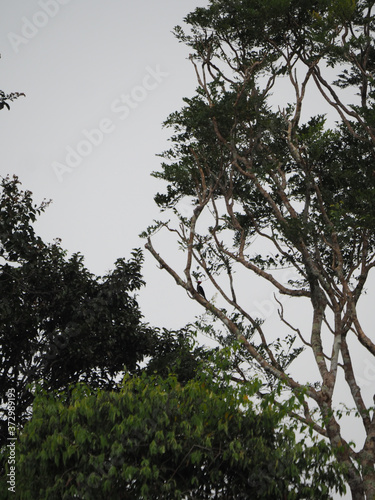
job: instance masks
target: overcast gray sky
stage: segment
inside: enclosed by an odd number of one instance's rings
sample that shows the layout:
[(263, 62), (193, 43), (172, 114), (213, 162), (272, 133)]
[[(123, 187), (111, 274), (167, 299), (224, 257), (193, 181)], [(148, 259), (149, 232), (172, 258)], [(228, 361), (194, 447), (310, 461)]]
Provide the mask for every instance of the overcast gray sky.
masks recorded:
[[(32, 191), (36, 200), (52, 199), (53, 203), (39, 220), (38, 229), (44, 240), (62, 237), (62, 246), (71, 252), (80, 251), (85, 257), (86, 264), (93, 273), (102, 274), (111, 269), (116, 258), (129, 255), (132, 249), (145, 243), (137, 237), (159, 214), (152, 198), (162, 184), (149, 176), (161, 162), (155, 155), (166, 149), (169, 132), (160, 127), (168, 114), (182, 106), (182, 97), (192, 95), (196, 84), (186, 47), (178, 43), (171, 32), (194, 7), (207, 4), (201, 0), (58, 0), (3, 0), (0, 22), (0, 60), (1, 88), (6, 92), (21, 91), (27, 96), (12, 103), (11, 110), (0, 113), (1, 138), (0, 175), (18, 174), (24, 188)], [(158, 271), (152, 259), (148, 257), (144, 272), (148, 285), (142, 296), (142, 309), (151, 323), (179, 326), (192, 319), (199, 306), (187, 302), (185, 293), (176, 289), (167, 276)], [(179, 315), (169, 300), (185, 302)]]
[[(171, 112), (181, 107), (183, 97), (192, 95), (196, 86), (194, 72), (187, 58), (188, 50), (176, 41), (171, 32), (174, 26), (182, 23), (184, 16), (198, 6), (207, 5), (205, 0), (2, 0), (0, 23), (0, 61), (1, 89), (7, 92), (19, 91), (27, 94), (13, 103), (10, 111), (4, 110), (0, 113), (0, 175), (18, 174), (24, 188), (32, 191), (37, 202), (45, 198), (54, 200), (38, 223), (38, 232), (47, 242), (56, 237), (62, 238), (62, 246), (70, 252), (80, 251), (85, 257), (86, 266), (93, 272), (100, 275), (111, 269), (117, 257), (129, 257), (132, 249), (145, 243), (137, 237), (159, 214), (153, 200), (154, 193), (163, 189), (162, 183), (149, 176), (151, 172), (158, 169), (161, 160), (155, 155), (166, 149), (170, 131), (162, 129), (161, 124)], [(178, 288), (167, 274), (159, 270), (147, 254), (144, 275), (147, 285), (140, 297), (142, 312), (151, 324), (170, 327), (181, 327), (201, 312), (198, 304), (188, 300), (185, 292)], [(270, 309), (272, 295), (269, 290), (263, 291), (252, 283), (248, 286), (251, 306), (262, 310), (278, 329), (277, 308)], [(362, 379), (370, 395), (375, 377), (375, 370), (364, 361)], [(364, 299), (364, 310), (371, 307), (371, 296)], [(369, 328), (372, 320), (368, 313)]]

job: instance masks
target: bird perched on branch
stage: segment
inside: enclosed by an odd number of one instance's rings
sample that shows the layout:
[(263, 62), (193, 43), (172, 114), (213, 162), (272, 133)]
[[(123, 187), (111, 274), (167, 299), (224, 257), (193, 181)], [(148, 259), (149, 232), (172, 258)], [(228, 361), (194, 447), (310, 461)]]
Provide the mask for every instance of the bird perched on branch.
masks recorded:
[(197, 284), (197, 292), (201, 295), (206, 299), (205, 293), (202, 286), (201, 285), (201, 281), (198, 281)]

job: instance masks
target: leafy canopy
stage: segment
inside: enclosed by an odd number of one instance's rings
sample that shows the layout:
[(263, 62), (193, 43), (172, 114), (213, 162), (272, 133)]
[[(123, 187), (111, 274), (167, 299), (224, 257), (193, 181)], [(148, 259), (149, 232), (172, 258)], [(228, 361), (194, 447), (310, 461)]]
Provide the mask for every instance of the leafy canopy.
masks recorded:
[(33, 417), (24, 429), (18, 441), (17, 487), (21, 499), (102, 498), (176, 499), (189, 498), (275, 498), (329, 498), (329, 487), (343, 491), (342, 477), (326, 443), (320, 440), (308, 448), (303, 441), (296, 443), (294, 426), (283, 422), (283, 417), (292, 401), (276, 412), (266, 403), (257, 410), (248, 399), (258, 390), (258, 381), (242, 389), (235, 389), (229, 385), (213, 383), (206, 374), (181, 385), (173, 375), (164, 378), (144, 375), (137, 377), (126, 376), (118, 392), (91, 389), (85, 385), (77, 385), (68, 399), (66, 394), (38, 393), (34, 405)]

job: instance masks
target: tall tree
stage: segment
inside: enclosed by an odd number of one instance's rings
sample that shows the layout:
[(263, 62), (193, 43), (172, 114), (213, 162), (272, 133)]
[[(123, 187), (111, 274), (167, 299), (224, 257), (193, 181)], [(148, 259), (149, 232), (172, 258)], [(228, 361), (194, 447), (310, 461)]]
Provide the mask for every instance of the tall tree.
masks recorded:
[[(66, 403), (64, 394), (39, 394), (35, 400), (33, 417), (19, 437), (16, 452), (18, 459), (16, 473), (15, 490), (21, 499), (89, 498), (138, 499), (236, 498), (279, 499), (314, 498), (319, 499), (330, 498), (330, 487), (343, 492), (343, 480), (325, 441), (316, 441), (310, 448), (304, 443), (296, 443), (295, 430), (282, 419), (290, 402), (276, 412), (266, 403), (257, 410), (251, 403), (249, 397), (258, 387), (257, 381), (245, 388), (233, 388), (227, 383), (223, 384), (212, 383), (205, 372), (204, 378), (192, 379), (182, 386), (173, 375), (164, 378), (152, 376), (126, 377), (118, 393), (92, 389), (78, 384)], [(5, 491), (5, 478), (1, 478), (1, 490)]]
[(83, 264), (83, 258), (79, 253), (68, 257), (57, 239), (53, 244), (46, 244), (35, 233), (33, 224), (39, 214), (45, 210), (47, 202), (38, 206), (33, 202), (31, 191), (21, 191), (19, 179), (6, 177), (1, 181), (0, 206), (0, 352), (1, 445), (7, 440), (7, 392), (15, 396), (16, 422), (21, 426), (27, 418), (33, 398), (28, 386), (37, 381), (46, 389), (50, 390), (66, 388), (74, 382), (85, 381), (93, 386), (113, 388), (124, 369), (134, 371), (145, 355), (150, 354), (153, 343), (153, 332), (142, 323), (142, 316), (134, 293), (143, 285), (141, 267), (143, 258), (140, 251), (134, 251), (130, 260), (118, 259), (114, 269), (103, 278), (92, 275)]
[[(175, 213), (169, 222), (159, 221), (146, 232), (147, 248), (159, 263), (190, 296), (220, 322), (230, 338), (241, 340), (243, 347), (242, 358), (261, 370), (271, 388), (278, 379), (295, 394), (305, 394), (304, 411), (297, 417), (330, 441), (348, 471), (348, 482), (354, 499), (375, 498), (375, 414), (372, 400), (365, 396), (359, 379), (360, 367), (354, 363), (353, 351), (358, 345), (362, 355), (375, 362), (375, 341), (365, 330), (358, 305), (370, 273), (375, 264), (375, 132), (374, 81), (375, 61), (373, 1), (332, 0), (210, 0), (208, 7), (198, 8), (185, 18), (189, 31), (176, 27), (176, 37), (189, 46), (198, 84), (196, 95), (185, 99), (185, 106), (168, 118), (166, 125), (173, 128), (172, 147), (165, 152), (161, 172), (154, 174), (168, 183), (168, 192), (156, 195), (156, 201), (163, 210), (171, 209)], [(280, 311), (280, 321), (291, 330), (285, 347), (253, 311), (243, 290), (237, 287), (239, 272), (243, 284), (246, 271), (250, 288), (251, 272), (272, 286)], [(355, 449), (344, 437), (333, 401), (340, 400), (339, 378), (345, 380), (365, 436), (362, 448)], [(157, 250), (156, 238), (163, 234), (161, 228), (176, 236), (176, 243), (186, 252), (181, 274)], [(293, 372), (290, 363), (303, 346), (311, 352), (318, 374), (304, 384), (305, 374)], [(307, 314), (301, 330), (285, 314), (281, 299), (288, 295), (298, 304), (309, 304), (311, 315), (310, 327)], [(195, 290), (194, 280), (205, 278), (207, 300)], [(209, 301), (208, 282), (220, 298)], [(279, 269), (293, 269), (292, 278), (286, 279)], [(246, 382), (246, 374), (241, 368), (241, 378)], [(219, 305), (223, 298), (226, 304), (225, 308)], [(314, 113), (318, 102), (320, 114)]]

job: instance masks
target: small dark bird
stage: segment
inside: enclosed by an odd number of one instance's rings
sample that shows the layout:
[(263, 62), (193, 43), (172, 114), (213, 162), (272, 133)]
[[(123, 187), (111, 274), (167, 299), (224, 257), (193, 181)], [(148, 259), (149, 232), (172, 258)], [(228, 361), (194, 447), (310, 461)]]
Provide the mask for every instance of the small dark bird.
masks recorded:
[(206, 299), (205, 293), (202, 286), (201, 285), (201, 281), (198, 281), (197, 284), (197, 292), (201, 295)]

